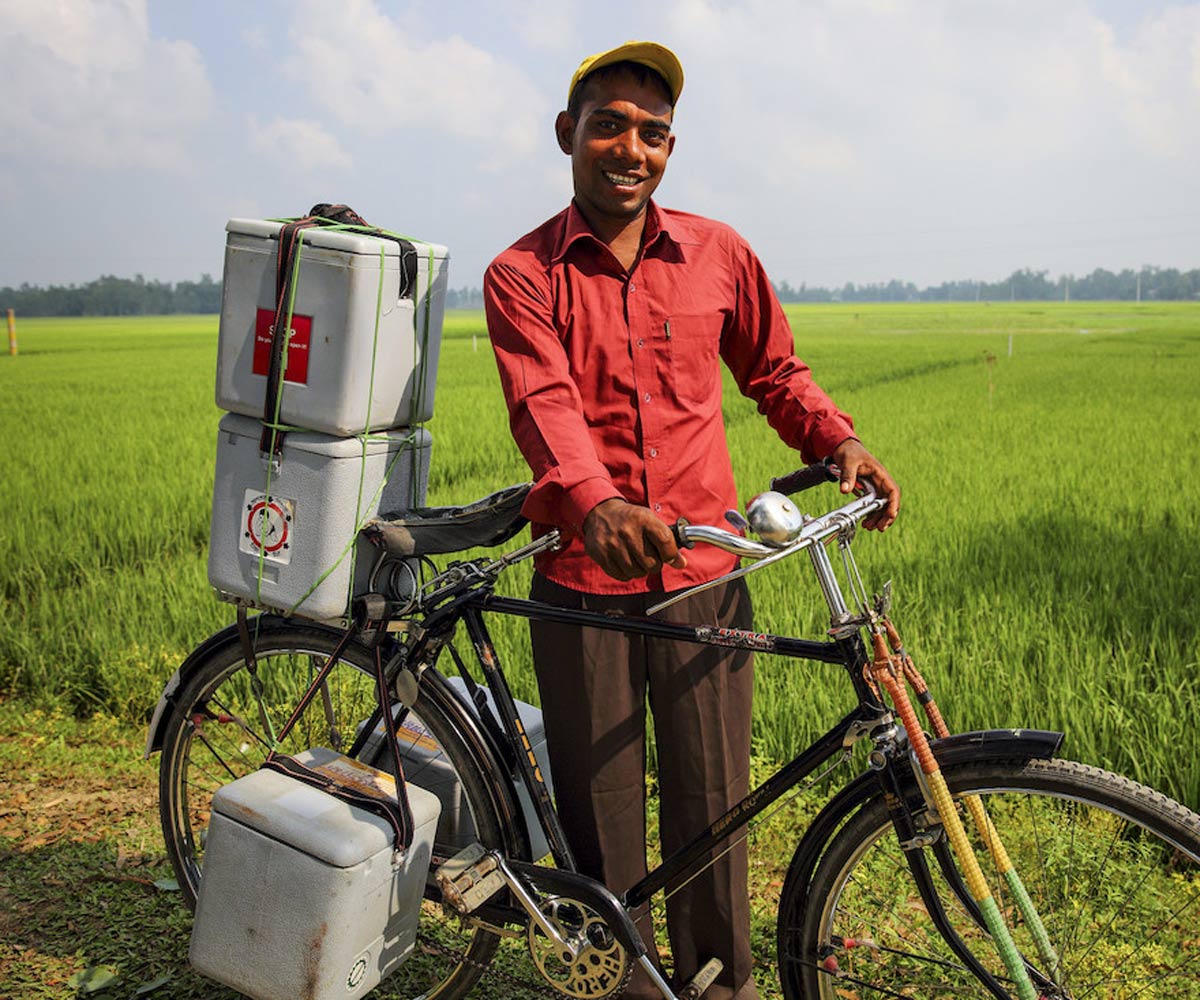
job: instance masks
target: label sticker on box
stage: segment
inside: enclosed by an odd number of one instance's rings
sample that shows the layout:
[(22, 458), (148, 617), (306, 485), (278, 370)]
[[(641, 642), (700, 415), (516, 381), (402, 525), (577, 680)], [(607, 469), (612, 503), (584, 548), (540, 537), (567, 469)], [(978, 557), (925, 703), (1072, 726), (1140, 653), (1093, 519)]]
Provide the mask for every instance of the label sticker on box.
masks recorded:
[(296, 504), (294, 500), (272, 496), (251, 489), (246, 490), (239, 544), (239, 551), (256, 556), (262, 553), (264, 558), (283, 565), (290, 564), (294, 536), (293, 527)]
[[(307, 385), (308, 376), (309, 352), (313, 317), (296, 314), (292, 314), (290, 334), (286, 352), (285, 382)], [(270, 367), (271, 347), (274, 330), (274, 312), (268, 309), (259, 308), (256, 313), (255, 334), (252, 362), (252, 371), (254, 375), (268, 376)]]

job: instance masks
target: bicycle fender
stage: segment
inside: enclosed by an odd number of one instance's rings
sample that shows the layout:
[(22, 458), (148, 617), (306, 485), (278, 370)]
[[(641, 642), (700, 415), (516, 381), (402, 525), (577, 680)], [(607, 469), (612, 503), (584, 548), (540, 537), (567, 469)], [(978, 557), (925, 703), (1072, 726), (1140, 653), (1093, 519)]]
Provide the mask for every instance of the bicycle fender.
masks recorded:
[[(237, 625), (231, 625), (208, 637), (191, 651), (167, 682), (152, 715), (148, 728), (144, 759), (148, 759), (163, 748), (163, 730), (175, 705), (175, 695), (188, 681), (197, 662), (207, 657), (212, 651), (229, 643), (240, 643)], [(327, 629), (332, 635), (341, 635), (341, 630), (315, 622), (305, 621), (305, 627)], [(265, 625), (271, 625), (284, 620), (273, 616), (263, 615), (259, 620)]]
[(464, 699), (435, 667), (429, 666), (420, 672), (419, 680), (421, 696), (437, 703), (444, 713), (452, 717), (456, 728), (475, 760), (476, 765), (483, 774), (492, 776), (489, 794), (503, 822), (509, 841), (507, 852), (509, 860), (517, 856), (526, 858), (530, 852), (528, 830), (523, 811), (519, 806), (515, 786), (508, 768), (503, 765), (502, 751)]
[[(1027, 729), (998, 729), (962, 733), (929, 742), (941, 766), (991, 759), (1049, 759), (1056, 755), (1065, 735), (1058, 732)], [(794, 853), (785, 881), (784, 895), (796, 884), (804, 886), (803, 895), (807, 896), (807, 888), (826, 845), (850, 814), (881, 791), (875, 772), (868, 771), (858, 776), (829, 801), (809, 826)], [(907, 774), (904, 779), (906, 784), (914, 780)]]
[(148, 728), (144, 759), (148, 760), (154, 753), (162, 749), (163, 741), (163, 728), (175, 703), (175, 695), (190, 675), (195, 663), (209, 654), (212, 650), (237, 637), (237, 626), (230, 626), (205, 639), (201, 644), (191, 651), (167, 682), (155, 708)]

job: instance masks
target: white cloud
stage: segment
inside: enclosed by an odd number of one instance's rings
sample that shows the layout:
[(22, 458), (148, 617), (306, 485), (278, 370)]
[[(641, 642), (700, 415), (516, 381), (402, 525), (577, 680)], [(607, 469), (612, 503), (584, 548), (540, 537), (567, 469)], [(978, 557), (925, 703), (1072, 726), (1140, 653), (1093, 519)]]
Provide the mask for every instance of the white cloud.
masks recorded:
[(252, 147), (278, 160), (280, 166), (292, 171), (313, 171), (328, 167), (339, 168), (349, 167), (352, 161), (350, 155), (342, 149), (337, 139), (318, 123), (307, 119), (290, 119), (276, 117), (266, 124), (260, 124), (255, 115), (248, 115), (247, 119)]
[[(287, 67), (311, 101), (350, 126), (372, 135), (402, 135), (406, 130), (421, 129), (472, 140), (480, 146), (478, 166), (494, 169), (526, 158), (550, 131), (548, 103), (526, 74), (516, 66), (456, 35), (438, 39), (417, 38), (402, 16), (393, 18), (381, 12), (373, 0), (345, 0), (332, 17), (327, 6), (315, 0), (298, 3), (290, 32), (294, 50)], [(424, 140), (412, 149), (411, 157), (428, 161), (430, 170), (436, 169), (439, 151)]]
[(514, 30), (524, 43), (531, 48), (556, 52), (578, 48), (578, 33), (576, 29), (579, 11), (579, 0), (526, 0), (518, 5), (501, 1), (497, 6), (512, 20)]
[(147, 18), (145, 0), (5, 0), (0, 7), (0, 63), (8, 80), (19, 81), (0, 104), (0, 128), (10, 153), (27, 159), (96, 167), (145, 167), (174, 170), (188, 166), (187, 141), (193, 130), (208, 114), (213, 99), (201, 55), (191, 43), (152, 37)]
[[(842, 275), (877, 257), (890, 272), (875, 277), (905, 276), (903, 262), (928, 256), (923, 273), (941, 279), (968, 265), (948, 242), (919, 239), (931, 228), (960, 227), (960, 242), (1008, 243), (1025, 255), (1014, 266), (1038, 263), (1022, 246), (1066, 239), (1049, 228), (1057, 217), (1119, 218), (1133, 190), (1145, 205), (1161, 199), (1163, 215), (1198, 191), (1192, 177), (1200, 146), (1200, 5), (1168, 6), (1116, 30), (1084, 0), (984, 0), (966, 5), (954, 0), (743, 0), (677, 0), (668, 10), (664, 40), (679, 50), (689, 79), (677, 113), (676, 172), (703, 173), (714, 200), (690, 207), (735, 221), (785, 277), (796, 275), (795, 261), (841, 256)], [(907, 247), (875, 237), (883, 229), (918, 236)], [(1039, 224), (1040, 233), (1002, 231), (1023, 218)], [(840, 242), (806, 236), (812, 232), (845, 234)]]

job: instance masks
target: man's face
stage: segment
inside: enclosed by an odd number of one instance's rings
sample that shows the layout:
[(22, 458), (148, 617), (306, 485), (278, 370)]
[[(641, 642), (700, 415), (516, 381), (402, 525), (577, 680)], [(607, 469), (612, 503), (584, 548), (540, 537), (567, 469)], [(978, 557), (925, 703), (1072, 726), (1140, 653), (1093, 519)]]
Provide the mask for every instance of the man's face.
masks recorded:
[(670, 129), (672, 113), (667, 94), (653, 77), (640, 84), (632, 74), (622, 73), (588, 81), (577, 121), (563, 111), (555, 124), (560, 148), (571, 156), (575, 197), (588, 221), (599, 230), (623, 225), (641, 215), (661, 179), (675, 141)]

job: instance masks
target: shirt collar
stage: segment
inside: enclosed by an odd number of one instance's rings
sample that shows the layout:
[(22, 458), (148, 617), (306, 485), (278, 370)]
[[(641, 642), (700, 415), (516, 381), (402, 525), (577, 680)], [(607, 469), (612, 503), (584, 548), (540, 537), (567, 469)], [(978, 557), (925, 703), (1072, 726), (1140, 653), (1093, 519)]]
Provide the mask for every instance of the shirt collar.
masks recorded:
[[(659, 243), (676, 245), (695, 242), (685, 230), (679, 231), (678, 220), (671, 218), (657, 207), (654, 201), (650, 200), (647, 205), (647, 211), (643, 241), (644, 253), (654, 254)], [(575, 244), (581, 240), (600, 243), (573, 199), (566, 211), (563, 226), (552, 256), (553, 263), (563, 259)]]

